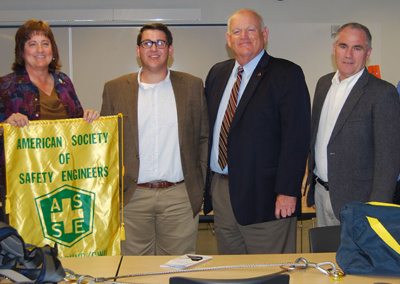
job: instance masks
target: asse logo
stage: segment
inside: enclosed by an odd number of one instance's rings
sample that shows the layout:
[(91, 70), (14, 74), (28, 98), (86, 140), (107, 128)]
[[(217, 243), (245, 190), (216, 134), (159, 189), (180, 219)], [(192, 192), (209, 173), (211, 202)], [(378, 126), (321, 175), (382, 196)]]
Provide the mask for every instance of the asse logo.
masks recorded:
[(49, 193), (35, 198), (36, 205), (43, 232), (45, 238), (64, 246), (70, 247), (87, 236), (93, 233), (94, 214), (95, 204), (95, 193), (68, 185), (64, 185)]

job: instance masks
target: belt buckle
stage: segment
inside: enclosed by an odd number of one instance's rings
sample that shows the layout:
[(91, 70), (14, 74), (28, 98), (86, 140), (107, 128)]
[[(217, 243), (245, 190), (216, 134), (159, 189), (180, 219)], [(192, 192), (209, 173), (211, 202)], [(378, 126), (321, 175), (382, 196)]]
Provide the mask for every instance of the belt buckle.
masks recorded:
[(153, 186), (155, 183), (149, 182), (148, 184), (148, 188), (151, 189), (157, 188)]

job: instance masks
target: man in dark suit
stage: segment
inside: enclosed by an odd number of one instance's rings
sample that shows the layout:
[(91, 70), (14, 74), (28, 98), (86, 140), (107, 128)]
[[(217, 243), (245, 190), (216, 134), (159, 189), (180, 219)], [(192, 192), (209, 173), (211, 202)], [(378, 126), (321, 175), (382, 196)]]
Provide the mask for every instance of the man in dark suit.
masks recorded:
[(137, 38), (137, 54), (141, 61), (142, 67), (139, 73), (128, 74), (108, 82), (104, 86), (101, 115), (124, 114), (124, 159), (125, 169), (123, 198), (125, 206), (123, 212), (126, 234), (126, 240), (121, 243), (123, 255), (154, 255), (167, 254), (178, 255), (195, 252), (196, 246), (199, 212), (202, 206), (206, 168), (208, 140), (208, 118), (202, 80), (186, 73), (169, 70), (167, 64), (168, 58), (173, 55), (172, 34), (164, 24), (156, 23), (143, 26)]
[(313, 103), (311, 153), (309, 160), (309, 181), (308, 205), (312, 207), (315, 203), (318, 226), (340, 225), (339, 212), (346, 203), (353, 201), (367, 202), (372, 201), (391, 202), (400, 170), (400, 105), (396, 88), (392, 85), (370, 74), (364, 66), (371, 53), (371, 35), (368, 28), (358, 23), (349, 23), (344, 25), (338, 30), (333, 47), (333, 51), (337, 67), (337, 72), (323, 76), (317, 84)]
[[(264, 48), (268, 38), (268, 30), (264, 25), (261, 16), (252, 10), (244, 9), (233, 13), (228, 22), (227, 41), (235, 55), (235, 60), (230, 60), (214, 65), (207, 76), (205, 89), (210, 121), (209, 171), (206, 185), (205, 202), (205, 214), (214, 209), (215, 230), (220, 254), (243, 254), (295, 252), (296, 238), (296, 222), (301, 210), (301, 188), (309, 148), (310, 128), (310, 99), (302, 69), (293, 63), (283, 59), (275, 58), (267, 54)], [(244, 68), (238, 94), (238, 104), (229, 128), (225, 127), (221, 130), (232, 87), (238, 76), (238, 65)], [(226, 148), (227, 165), (218, 163), (222, 153), (218, 148)], [(229, 132), (226, 145), (221, 147), (221, 135), (227, 128)]]

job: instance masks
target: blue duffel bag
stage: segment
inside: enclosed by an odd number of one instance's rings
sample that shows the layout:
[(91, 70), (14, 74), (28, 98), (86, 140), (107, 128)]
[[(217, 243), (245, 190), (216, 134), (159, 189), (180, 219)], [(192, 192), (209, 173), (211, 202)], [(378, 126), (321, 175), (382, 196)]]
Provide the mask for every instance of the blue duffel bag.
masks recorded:
[(340, 213), (340, 219), (342, 228), (341, 233), (341, 244), (337, 252), (336, 261), (343, 271), (348, 274), (367, 275), (400, 276), (400, 206), (395, 204), (375, 202), (364, 203), (358, 202), (352, 202), (345, 205), (344, 209)]

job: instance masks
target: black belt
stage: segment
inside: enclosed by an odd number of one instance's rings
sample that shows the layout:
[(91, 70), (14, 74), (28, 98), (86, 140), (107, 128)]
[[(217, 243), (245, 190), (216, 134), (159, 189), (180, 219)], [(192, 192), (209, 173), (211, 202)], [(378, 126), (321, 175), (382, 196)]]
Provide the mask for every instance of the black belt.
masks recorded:
[(329, 183), (322, 180), (318, 177), (316, 177), (316, 181), (321, 185), (328, 191), (329, 191)]

